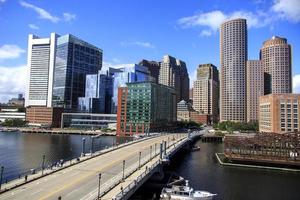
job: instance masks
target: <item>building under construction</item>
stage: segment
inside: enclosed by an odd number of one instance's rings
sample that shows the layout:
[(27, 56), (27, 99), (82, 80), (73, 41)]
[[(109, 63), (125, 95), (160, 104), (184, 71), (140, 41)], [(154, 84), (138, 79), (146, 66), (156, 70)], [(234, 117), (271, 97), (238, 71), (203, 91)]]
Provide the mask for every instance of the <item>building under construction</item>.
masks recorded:
[(243, 136), (225, 136), (224, 145), (224, 152), (225, 156), (228, 160), (232, 162), (247, 163), (254, 163), (264, 165), (279, 166), (300, 167), (300, 133), (288, 133), (284, 134), (266, 133), (259, 133), (250, 135)]

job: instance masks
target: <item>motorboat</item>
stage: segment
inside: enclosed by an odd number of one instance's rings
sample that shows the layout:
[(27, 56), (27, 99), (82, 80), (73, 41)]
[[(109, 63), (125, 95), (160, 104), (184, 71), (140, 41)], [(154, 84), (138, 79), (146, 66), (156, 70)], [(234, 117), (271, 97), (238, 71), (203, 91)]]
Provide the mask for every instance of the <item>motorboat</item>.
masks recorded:
[(163, 188), (160, 196), (160, 200), (212, 200), (214, 196), (218, 195), (217, 194), (213, 194), (209, 192), (205, 191), (194, 191), (193, 188), (190, 187), (188, 182), (186, 179), (186, 184), (182, 186), (174, 185), (170, 186), (172, 187), (167, 187)]

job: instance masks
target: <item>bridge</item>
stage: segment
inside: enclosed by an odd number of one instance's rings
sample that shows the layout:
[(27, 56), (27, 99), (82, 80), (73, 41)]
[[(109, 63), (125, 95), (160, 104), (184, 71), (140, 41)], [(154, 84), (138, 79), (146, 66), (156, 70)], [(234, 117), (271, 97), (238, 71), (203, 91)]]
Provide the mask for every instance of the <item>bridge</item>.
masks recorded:
[(0, 193), (0, 200), (9, 199), (80, 199), (85, 200), (92, 199), (127, 199), (146, 181), (166, 162), (178, 151), (192, 140), (201, 134), (201, 132), (189, 134), (171, 134), (159, 135), (142, 139), (101, 151), (93, 155), (87, 155), (81, 158), (80, 162), (74, 160), (68, 165), (62, 168), (44, 170), (28, 177), (26, 180), (22, 179), (18, 179), (2, 185)]

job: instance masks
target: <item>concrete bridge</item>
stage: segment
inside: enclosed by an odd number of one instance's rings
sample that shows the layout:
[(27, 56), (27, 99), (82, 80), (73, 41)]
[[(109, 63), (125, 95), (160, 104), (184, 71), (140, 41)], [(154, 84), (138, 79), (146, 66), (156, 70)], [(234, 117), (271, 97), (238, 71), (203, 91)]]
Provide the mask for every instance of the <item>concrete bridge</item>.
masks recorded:
[(0, 199), (80, 199), (84, 200), (91, 199), (127, 199), (146, 181), (156, 172), (157, 172), (164, 163), (178, 151), (192, 140), (200, 135), (201, 132), (189, 134), (167, 134), (146, 138), (101, 151), (93, 155), (82, 157), (81, 162), (75, 161), (64, 167), (52, 170), (48, 169), (31, 176), (25, 181), (24, 179), (12, 181), (6, 184), (2, 184)]

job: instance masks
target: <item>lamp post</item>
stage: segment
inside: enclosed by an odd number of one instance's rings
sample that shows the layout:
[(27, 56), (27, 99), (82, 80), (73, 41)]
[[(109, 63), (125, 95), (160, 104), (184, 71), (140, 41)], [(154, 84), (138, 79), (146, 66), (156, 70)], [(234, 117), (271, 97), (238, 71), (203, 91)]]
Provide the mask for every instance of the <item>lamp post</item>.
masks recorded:
[(43, 177), (44, 171), (45, 159), (45, 155), (43, 155), (42, 160), (42, 175)]
[(124, 182), (125, 178), (125, 160), (123, 160), (123, 177), (122, 179)]
[(152, 158), (152, 144), (150, 147), (150, 161)]
[(90, 152), (92, 158), (93, 150), (93, 146), (94, 136), (91, 136), (91, 143)]
[(98, 200), (100, 200), (101, 199), (100, 192), (101, 176), (101, 173), (99, 173), (99, 177), (98, 186)]
[(141, 154), (142, 152), (140, 150), (139, 155), (139, 170), (141, 166)]
[(2, 182), (3, 176), (4, 166), (1, 166), (0, 179), (0, 191), (1, 189)]
[(85, 156), (85, 138), (82, 138), (82, 156)]

